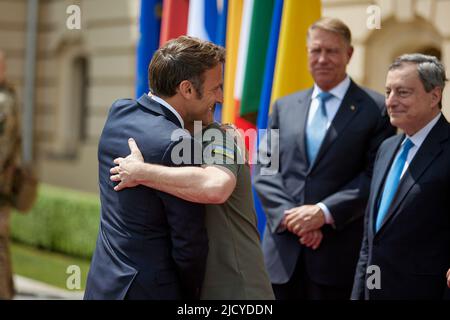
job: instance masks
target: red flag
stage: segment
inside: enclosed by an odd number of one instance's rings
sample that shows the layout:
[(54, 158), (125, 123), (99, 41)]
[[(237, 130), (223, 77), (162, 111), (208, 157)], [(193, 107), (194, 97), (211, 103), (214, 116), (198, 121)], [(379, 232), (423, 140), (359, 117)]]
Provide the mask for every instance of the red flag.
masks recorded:
[(187, 29), (189, 6), (189, 0), (163, 0), (162, 19), (161, 24), (160, 43), (160, 47), (168, 41), (168, 40), (176, 38), (187, 33)]

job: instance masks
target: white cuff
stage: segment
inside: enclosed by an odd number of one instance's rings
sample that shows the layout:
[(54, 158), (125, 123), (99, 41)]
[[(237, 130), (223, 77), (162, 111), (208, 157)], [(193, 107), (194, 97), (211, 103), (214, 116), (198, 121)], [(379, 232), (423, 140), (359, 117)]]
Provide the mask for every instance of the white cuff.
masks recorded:
[(321, 202), (315, 204), (320, 207), (324, 214), (325, 218), (325, 224), (335, 225), (334, 224), (334, 220), (329, 210), (326, 205)]

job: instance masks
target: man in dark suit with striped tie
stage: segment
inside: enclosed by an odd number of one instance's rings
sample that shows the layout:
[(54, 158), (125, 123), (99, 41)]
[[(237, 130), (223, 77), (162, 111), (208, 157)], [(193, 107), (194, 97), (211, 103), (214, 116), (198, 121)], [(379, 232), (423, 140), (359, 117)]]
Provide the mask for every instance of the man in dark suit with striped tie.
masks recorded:
[(382, 145), (377, 154), (365, 222), (365, 231), (351, 299), (443, 299), (446, 294), (446, 273), (450, 264), (450, 125), (441, 112), (441, 101), (446, 79), (445, 68), (437, 58), (420, 54), (409, 54), (398, 57), (389, 68), (386, 83), (386, 103), (391, 123), (405, 133), (387, 139)]

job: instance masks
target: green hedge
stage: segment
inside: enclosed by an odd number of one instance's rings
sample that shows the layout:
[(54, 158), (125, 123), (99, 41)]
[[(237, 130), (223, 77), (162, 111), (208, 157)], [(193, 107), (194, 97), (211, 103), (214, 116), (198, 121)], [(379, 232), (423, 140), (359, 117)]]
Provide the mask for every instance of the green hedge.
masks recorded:
[(94, 194), (83, 193), (76, 191), (48, 186), (49, 185), (41, 185), (39, 189), (37, 201), (32, 210), (26, 214), (14, 212), (11, 218), (11, 235), (13, 240), (33, 246), (84, 258), (91, 258), (95, 246), (98, 230), (100, 210), (100, 204), (98, 196)]

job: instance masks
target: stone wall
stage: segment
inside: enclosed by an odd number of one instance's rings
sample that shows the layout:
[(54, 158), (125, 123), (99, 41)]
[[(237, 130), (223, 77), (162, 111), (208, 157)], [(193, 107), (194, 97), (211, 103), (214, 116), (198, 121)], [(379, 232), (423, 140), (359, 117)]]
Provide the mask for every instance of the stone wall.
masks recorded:
[[(135, 67), (138, 17), (140, 0), (39, 0), (39, 11), (35, 112), (35, 157), (42, 181), (55, 185), (97, 192), (97, 144), (110, 104), (119, 97), (134, 97)], [(438, 53), (446, 66), (450, 66), (450, 0), (323, 0), (323, 15), (341, 18), (349, 26), (353, 35), (354, 55), (347, 71), (355, 81), (383, 93), (387, 67), (393, 58), (403, 53), (417, 51)], [(8, 61), (7, 77), (16, 86), (20, 100), (23, 90), (27, 4), (27, 0), (0, 0), (0, 47), (6, 52)], [(71, 30), (66, 27), (67, 7), (74, 4), (81, 8), (81, 30)], [(369, 29), (367, 25), (368, 13), (367, 8), (372, 5), (378, 5), (381, 11), (381, 29)], [(444, 94), (444, 112), (450, 120), (450, 88)]]

